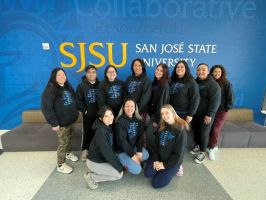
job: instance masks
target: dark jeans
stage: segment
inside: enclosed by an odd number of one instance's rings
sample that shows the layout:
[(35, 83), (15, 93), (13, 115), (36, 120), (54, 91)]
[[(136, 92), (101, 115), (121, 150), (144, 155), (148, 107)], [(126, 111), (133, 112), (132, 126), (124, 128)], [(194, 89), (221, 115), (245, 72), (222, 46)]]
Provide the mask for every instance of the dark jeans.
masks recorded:
[(212, 148), (214, 148), (218, 143), (218, 139), (220, 135), (222, 127), (223, 127), (226, 119), (227, 115), (228, 112), (222, 111), (217, 111), (212, 127), (210, 135), (209, 147)]
[(88, 150), (89, 148), (89, 146), (95, 134), (95, 132), (92, 128), (92, 126), (93, 124), (96, 119), (96, 117), (88, 117), (88, 115), (83, 115), (83, 128), (82, 145), (82, 150)]
[(162, 170), (156, 171), (153, 167), (153, 161), (150, 159), (149, 159), (145, 168), (144, 172), (144, 176), (148, 178), (152, 178), (152, 186), (155, 188), (161, 188), (166, 186), (170, 183), (172, 179), (176, 174), (179, 169), (179, 166), (174, 167), (170, 167)]
[(205, 115), (203, 114), (195, 114), (192, 121), (192, 125), (194, 136), (196, 146), (197, 145), (199, 145), (200, 149), (200, 151), (205, 152), (206, 152), (207, 147), (209, 142), (209, 138), (211, 129), (214, 119), (212, 117), (211, 123), (206, 125), (204, 122), (204, 119)]

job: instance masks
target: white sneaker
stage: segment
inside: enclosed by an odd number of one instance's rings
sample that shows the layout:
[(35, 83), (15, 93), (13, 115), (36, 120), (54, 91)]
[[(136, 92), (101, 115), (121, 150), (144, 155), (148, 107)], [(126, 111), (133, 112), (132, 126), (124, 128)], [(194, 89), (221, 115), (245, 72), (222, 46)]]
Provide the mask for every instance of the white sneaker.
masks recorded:
[(64, 162), (61, 166), (57, 166), (57, 171), (62, 173), (67, 174), (71, 173), (73, 170), (72, 168), (65, 163)]
[(218, 151), (214, 149), (216, 148), (211, 149), (211, 148), (207, 150), (208, 154), (210, 160), (215, 161), (216, 157), (215, 156), (215, 152)]
[(72, 153), (74, 152), (69, 152), (71, 153), (66, 153), (66, 159), (68, 159), (74, 162), (78, 161), (78, 157), (74, 154)]
[(218, 146), (215, 146), (213, 149), (216, 151), (218, 151)]
[(87, 172), (87, 173), (84, 174), (84, 178), (89, 188), (93, 190), (97, 189), (99, 185), (98, 184), (98, 183), (93, 180), (90, 175), (91, 174)]
[(85, 162), (87, 160), (88, 154), (88, 150), (83, 150), (81, 156), (80, 155), (80, 160)]

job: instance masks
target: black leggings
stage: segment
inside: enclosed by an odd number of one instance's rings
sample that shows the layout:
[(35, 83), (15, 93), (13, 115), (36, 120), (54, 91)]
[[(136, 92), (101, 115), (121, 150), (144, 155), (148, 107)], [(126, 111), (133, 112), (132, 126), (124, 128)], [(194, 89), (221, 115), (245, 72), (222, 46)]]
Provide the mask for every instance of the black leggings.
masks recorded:
[(199, 145), (200, 149), (200, 151), (205, 152), (209, 142), (209, 138), (211, 129), (213, 123), (213, 119), (212, 117), (211, 123), (207, 125), (204, 123), (204, 119), (205, 115), (203, 114), (195, 114), (192, 121), (192, 125), (195, 142), (196, 145)]

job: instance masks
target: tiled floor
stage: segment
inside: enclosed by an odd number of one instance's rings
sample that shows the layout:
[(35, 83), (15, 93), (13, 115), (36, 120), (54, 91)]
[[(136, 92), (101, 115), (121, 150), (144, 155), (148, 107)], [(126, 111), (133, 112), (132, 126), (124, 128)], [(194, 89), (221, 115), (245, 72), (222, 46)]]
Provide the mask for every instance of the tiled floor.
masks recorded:
[[(240, 200), (251, 199), (262, 200), (266, 200), (266, 161), (265, 157), (266, 153), (266, 148), (252, 149), (248, 148), (242, 149), (224, 148), (226, 149), (219, 149), (216, 161), (211, 161), (207, 159), (204, 164), (225, 190), (233, 199)], [(0, 200), (15, 199), (31, 199), (40, 188), (46, 180), (55, 169), (56, 156), (56, 152), (5, 152), (0, 155)], [(191, 160), (191, 165), (197, 165), (192, 162)]]

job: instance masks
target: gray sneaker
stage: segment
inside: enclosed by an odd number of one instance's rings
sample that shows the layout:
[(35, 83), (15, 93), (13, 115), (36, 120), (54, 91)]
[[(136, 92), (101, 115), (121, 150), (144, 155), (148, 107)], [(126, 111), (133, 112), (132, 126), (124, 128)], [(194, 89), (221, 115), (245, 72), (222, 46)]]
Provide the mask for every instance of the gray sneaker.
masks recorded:
[(88, 150), (83, 150), (80, 157), (80, 160), (84, 162), (87, 160), (88, 154)]
[(87, 172), (84, 174), (84, 178), (89, 188), (93, 190), (97, 189), (99, 185), (98, 184), (98, 183), (93, 180), (90, 175), (91, 174)]

